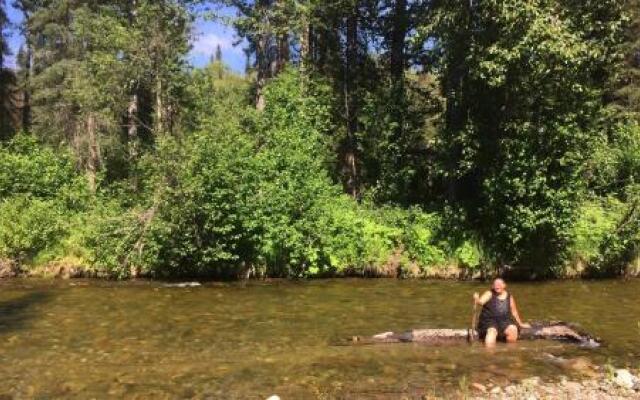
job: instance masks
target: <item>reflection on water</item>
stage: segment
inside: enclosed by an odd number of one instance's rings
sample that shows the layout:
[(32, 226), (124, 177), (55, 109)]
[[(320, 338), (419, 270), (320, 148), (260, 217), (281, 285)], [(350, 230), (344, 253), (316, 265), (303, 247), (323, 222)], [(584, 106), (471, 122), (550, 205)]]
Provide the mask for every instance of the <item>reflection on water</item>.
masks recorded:
[(0, 394), (18, 397), (115, 398), (264, 398), (276, 393), (284, 399), (315, 398), (394, 398), (446, 393), (457, 388), (463, 375), (467, 381), (503, 383), (533, 375), (549, 379), (569, 373), (550, 363), (544, 352), (566, 357), (587, 356), (598, 364), (610, 359), (618, 365), (635, 364), (640, 354), (640, 281), (559, 282), (516, 284), (510, 285), (524, 319), (557, 319), (577, 322), (607, 342), (603, 349), (589, 350), (548, 342), (521, 342), (514, 346), (503, 345), (491, 352), (478, 345), (433, 347), (417, 344), (401, 344), (366, 346), (343, 346), (344, 337), (420, 327), (467, 327), (471, 318), (471, 294), (486, 285), (472, 283), (382, 280), (329, 280), (300, 283), (284, 282), (219, 285), (213, 284), (191, 289), (165, 288), (156, 283), (46, 282), (14, 280), (0, 283)]

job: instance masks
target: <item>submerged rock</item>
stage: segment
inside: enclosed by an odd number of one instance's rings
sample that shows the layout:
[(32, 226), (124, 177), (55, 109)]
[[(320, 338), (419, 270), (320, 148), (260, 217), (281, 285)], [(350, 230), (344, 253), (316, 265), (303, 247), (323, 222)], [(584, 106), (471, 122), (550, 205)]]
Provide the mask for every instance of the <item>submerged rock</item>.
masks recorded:
[(586, 375), (594, 375), (597, 368), (591, 361), (589, 358), (585, 357), (565, 358), (556, 356), (552, 354), (546, 353), (544, 355), (544, 359), (552, 364), (557, 366), (566, 370), (571, 370), (575, 371), (580, 372)]
[(637, 378), (626, 369), (619, 369), (614, 372), (614, 378), (613, 380), (615, 384), (621, 387), (628, 389), (633, 389), (636, 384)]
[(179, 288), (187, 288), (198, 287), (203, 286), (198, 282), (182, 282), (184, 283), (179, 283), (165, 284), (164, 287)]
[(487, 389), (486, 386), (476, 382), (473, 382), (471, 386), (479, 391), (483, 393), (486, 393)]

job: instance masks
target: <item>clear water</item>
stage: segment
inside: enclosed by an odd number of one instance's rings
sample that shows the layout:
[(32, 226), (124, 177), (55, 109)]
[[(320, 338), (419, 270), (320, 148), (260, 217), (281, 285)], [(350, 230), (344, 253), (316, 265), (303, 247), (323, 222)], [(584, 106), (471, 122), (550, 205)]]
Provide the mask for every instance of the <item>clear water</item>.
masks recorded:
[(509, 285), (524, 319), (556, 319), (577, 322), (607, 342), (601, 349), (589, 350), (552, 342), (521, 342), (513, 346), (501, 345), (489, 352), (481, 346), (464, 344), (435, 347), (418, 344), (344, 345), (346, 337), (422, 327), (467, 327), (471, 320), (471, 293), (485, 289), (485, 284), (438, 281), (364, 280), (343, 279), (302, 282), (207, 284), (198, 289), (164, 288), (161, 283), (143, 282), (117, 283), (89, 281), (55, 281), (13, 280), (0, 282), (0, 394), (21, 398), (192, 398), (263, 399), (275, 393), (285, 399), (324, 398), (382, 399), (417, 398), (425, 394), (450, 396), (463, 382), (504, 383), (535, 375), (551, 380), (572, 373), (550, 363), (543, 353), (566, 357), (585, 356), (599, 364), (609, 360), (619, 366), (640, 367), (640, 281), (564, 281), (541, 283), (521, 283)]

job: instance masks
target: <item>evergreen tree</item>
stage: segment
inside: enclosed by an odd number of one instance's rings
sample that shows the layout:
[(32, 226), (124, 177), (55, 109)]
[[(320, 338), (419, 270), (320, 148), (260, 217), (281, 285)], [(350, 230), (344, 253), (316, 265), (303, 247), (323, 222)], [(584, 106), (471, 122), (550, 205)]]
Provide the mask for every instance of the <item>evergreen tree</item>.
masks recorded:
[(548, 272), (550, 266), (558, 266), (571, 239), (568, 234), (575, 217), (575, 207), (585, 188), (584, 172), (588, 158), (601, 136), (598, 120), (603, 104), (601, 100), (606, 71), (612, 70), (618, 58), (606, 38), (617, 38), (620, 33), (620, 25), (609, 21), (621, 21), (619, 2), (615, 0), (589, 3), (577, 2), (567, 5), (560, 2), (539, 0), (511, 2), (492, 1), (474, 2), (443, 2), (438, 12), (439, 29), (433, 49), (434, 56), (440, 56), (443, 89), (447, 102), (442, 139), (442, 155), (447, 197), (452, 203), (461, 205), (498, 260)]
[(22, 45), (19, 50), (16, 60), (17, 64), (17, 77), (19, 84), (21, 95), (21, 128), (26, 131), (29, 131), (31, 124), (30, 93), (30, 80), (31, 58), (30, 53), (27, 49), (28, 45)]
[(5, 62), (5, 57), (8, 53), (9, 49), (7, 41), (7, 34), (5, 31), (8, 27), (9, 20), (6, 13), (5, 6), (6, 5), (4, 0), (0, 0), (0, 71), (4, 68)]
[(615, 94), (617, 104), (626, 112), (633, 114), (636, 118), (640, 119), (640, 0), (629, 0), (627, 3), (627, 9), (629, 20), (625, 34), (625, 40), (623, 44), (623, 49), (625, 56), (620, 77)]
[(30, 131), (32, 123), (31, 102), (31, 94), (32, 90), (31, 85), (32, 66), (33, 44), (34, 36), (30, 34), (29, 24), (31, 20), (31, 16), (36, 6), (37, 1), (31, 0), (14, 0), (13, 7), (21, 11), (22, 15), (22, 23), (20, 27), (20, 31), (23, 37), (23, 44), (17, 57), (18, 75), (18, 79), (22, 95), (22, 105), (21, 128), (26, 131)]
[(91, 187), (95, 187), (95, 178), (105, 161), (103, 145), (115, 146), (121, 136), (121, 122), (124, 114), (129, 157), (135, 157), (140, 136), (139, 127), (144, 126), (158, 135), (173, 133), (179, 113), (182, 81), (191, 17), (184, 4), (168, 0), (163, 2), (149, 1), (116, 1), (101, 5), (88, 1), (64, 0), (51, 0), (37, 3), (23, 1), (19, 4), (28, 18), (25, 22), (26, 45), (32, 46), (31, 57), (24, 57), (31, 61), (29, 90), (32, 100), (31, 112), (34, 132), (51, 143), (58, 144), (68, 143), (73, 149), (88, 175)]
[(216, 47), (215, 57), (215, 61), (221, 63), (222, 63), (222, 51), (220, 46), (219, 43)]

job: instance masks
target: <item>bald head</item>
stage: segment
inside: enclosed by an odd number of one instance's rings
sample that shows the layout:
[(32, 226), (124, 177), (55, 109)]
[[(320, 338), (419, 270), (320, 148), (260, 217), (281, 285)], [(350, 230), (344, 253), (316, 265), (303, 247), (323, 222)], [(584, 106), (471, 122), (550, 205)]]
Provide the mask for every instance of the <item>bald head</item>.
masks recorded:
[(506, 287), (506, 284), (504, 280), (500, 278), (498, 278), (494, 280), (492, 285), (492, 289), (495, 293), (499, 294), (505, 291)]

